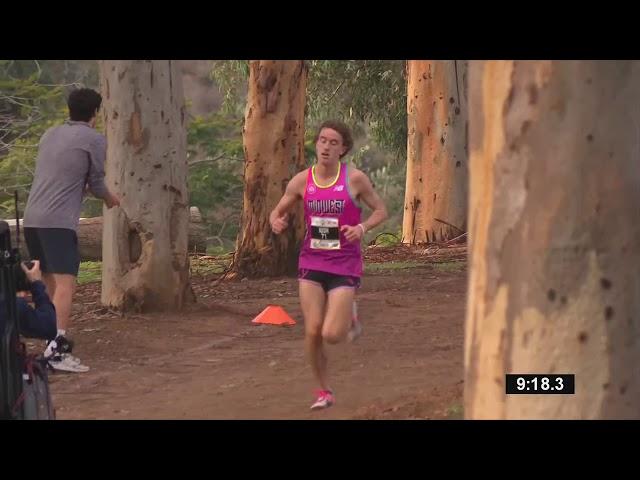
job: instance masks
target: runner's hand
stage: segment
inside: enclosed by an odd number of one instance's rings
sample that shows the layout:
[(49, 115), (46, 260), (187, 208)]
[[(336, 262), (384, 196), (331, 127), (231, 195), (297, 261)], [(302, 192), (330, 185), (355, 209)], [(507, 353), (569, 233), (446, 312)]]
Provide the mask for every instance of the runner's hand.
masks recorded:
[(359, 241), (363, 238), (364, 234), (364, 230), (358, 225), (352, 226), (348, 225), (344, 225), (340, 227), (341, 232), (343, 232), (346, 239), (350, 242), (355, 242)]
[(283, 231), (288, 227), (288, 214), (286, 213), (280, 217), (277, 217), (270, 219), (271, 226), (272, 230), (275, 234), (279, 234)]

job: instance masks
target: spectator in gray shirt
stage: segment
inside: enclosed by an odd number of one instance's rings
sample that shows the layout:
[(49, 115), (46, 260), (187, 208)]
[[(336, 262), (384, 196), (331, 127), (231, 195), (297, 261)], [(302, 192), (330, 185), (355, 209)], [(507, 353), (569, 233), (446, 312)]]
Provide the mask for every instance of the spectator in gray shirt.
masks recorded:
[(90, 89), (76, 89), (69, 95), (68, 104), (70, 120), (45, 132), (40, 141), (35, 173), (24, 215), (24, 235), (31, 258), (39, 261), (47, 291), (55, 307), (57, 315), (57, 337), (47, 345), (45, 353), (54, 369), (77, 372), (87, 372), (89, 367), (82, 365), (79, 359), (71, 355), (68, 347), (67, 332), (70, 322), (70, 313), (80, 262), (76, 230), (78, 226), (83, 196), (86, 190), (102, 200), (108, 209), (120, 204), (117, 196), (108, 190), (104, 182), (104, 165), (106, 154), (106, 138), (94, 129), (102, 98), (100, 94)]

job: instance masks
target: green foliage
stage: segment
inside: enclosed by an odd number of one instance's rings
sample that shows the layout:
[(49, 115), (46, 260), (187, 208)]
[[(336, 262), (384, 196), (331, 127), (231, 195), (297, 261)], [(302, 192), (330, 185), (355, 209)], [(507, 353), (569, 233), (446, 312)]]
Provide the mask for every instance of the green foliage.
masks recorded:
[(437, 262), (433, 263), (433, 268), (439, 271), (444, 272), (460, 272), (465, 270), (466, 266), (466, 262), (459, 260), (449, 261)]
[(243, 157), (243, 148), (241, 139), (242, 119), (240, 118), (219, 113), (215, 113), (207, 117), (196, 117), (190, 122), (187, 133), (188, 153), (190, 159), (211, 159), (223, 154), (225, 157), (237, 159)]
[(98, 261), (94, 262), (90, 261), (81, 262), (78, 274), (78, 284), (82, 285), (88, 283), (97, 282), (101, 281), (101, 274), (102, 262)]
[(409, 261), (390, 261), (392, 262), (378, 263), (371, 263), (365, 264), (365, 273), (375, 273), (390, 272), (398, 270), (403, 270), (421, 267), (425, 266), (425, 262)]
[(223, 250), (232, 248), (238, 231), (243, 191), (242, 177), (244, 165), (240, 118), (229, 117), (216, 113), (205, 118), (197, 116), (189, 125), (187, 134), (188, 144), (190, 205), (199, 207), (207, 225), (209, 237)]
[(222, 113), (228, 115), (236, 116), (243, 112), (249, 74), (249, 62), (245, 60), (224, 60), (220, 61), (214, 61), (211, 76), (224, 96), (223, 95)]
[[(0, 60), (0, 215), (8, 218), (14, 215), (13, 191), (18, 190), (20, 200), (19, 209), (23, 212), (33, 178), (38, 144), (40, 138), (48, 128), (61, 123), (67, 118), (66, 95), (69, 88), (76, 86), (86, 86), (97, 88), (98, 78), (96, 61), (53, 60)], [(87, 198), (83, 214), (102, 213), (102, 204), (100, 200)]]
[(212, 245), (208, 246), (206, 251), (207, 255), (215, 256), (219, 256), (224, 255), (229, 253), (229, 250), (225, 249), (225, 248), (218, 245)]
[[(307, 116), (306, 123), (308, 131), (314, 130), (324, 120), (331, 118), (340, 119), (352, 127), (356, 136), (370, 134), (377, 145), (393, 153), (396, 159), (405, 159), (407, 126), (406, 107), (406, 85), (405, 62), (396, 60), (311, 60), (309, 64), (309, 77), (307, 87)], [(247, 61), (216, 61), (213, 67), (212, 76), (224, 95), (223, 109), (227, 112), (237, 112), (244, 103), (249, 70)]]
[[(358, 167), (368, 174), (373, 186), (384, 202), (390, 217), (381, 225), (368, 232), (365, 237), (365, 243), (370, 243), (380, 234), (385, 232), (395, 235), (400, 239), (402, 235), (402, 224), (404, 208), (404, 199), (406, 163), (395, 162), (391, 159), (392, 155), (381, 150), (374, 145), (367, 144), (361, 148), (362, 153), (357, 163)], [(387, 244), (393, 241), (391, 234), (378, 239), (377, 244)], [(368, 217), (368, 210), (365, 206), (364, 218)]]
[(33, 177), (38, 142), (40, 137), (49, 127), (62, 120), (65, 115), (64, 92), (62, 86), (42, 84), (43, 68), (37, 61), (15, 61), (1, 60), (0, 65), (0, 215), (11, 218), (14, 214), (13, 192), (17, 190), (21, 201), (19, 209), (23, 210)]
[(394, 233), (390, 232), (382, 232), (377, 235), (373, 236), (375, 237), (371, 240), (375, 242), (375, 245), (380, 246), (388, 247), (397, 245), (401, 243), (401, 236), (402, 234), (401, 229)]
[(406, 78), (404, 61), (370, 60), (312, 60), (310, 64), (307, 92), (308, 126), (315, 126), (325, 119), (330, 118), (340, 119), (351, 126), (356, 134), (368, 133), (378, 146), (387, 150), (399, 158), (405, 158), (407, 121), (406, 110)]
[[(102, 261), (84, 261), (86, 262), (81, 262), (78, 275), (78, 284), (82, 285), (101, 281), (102, 265)], [(223, 262), (213, 262), (195, 257), (190, 257), (190, 265), (192, 273), (196, 275), (206, 275), (219, 274), (224, 271), (225, 263)]]

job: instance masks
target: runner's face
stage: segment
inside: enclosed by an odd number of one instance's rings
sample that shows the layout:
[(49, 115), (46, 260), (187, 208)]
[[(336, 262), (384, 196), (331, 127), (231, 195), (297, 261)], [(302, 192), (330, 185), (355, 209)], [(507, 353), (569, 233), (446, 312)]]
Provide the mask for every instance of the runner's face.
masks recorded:
[(338, 163), (340, 160), (340, 156), (345, 152), (346, 148), (343, 143), (342, 136), (335, 130), (328, 128), (323, 128), (318, 137), (316, 144), (316, 153), (318, 163), (328, 166)]

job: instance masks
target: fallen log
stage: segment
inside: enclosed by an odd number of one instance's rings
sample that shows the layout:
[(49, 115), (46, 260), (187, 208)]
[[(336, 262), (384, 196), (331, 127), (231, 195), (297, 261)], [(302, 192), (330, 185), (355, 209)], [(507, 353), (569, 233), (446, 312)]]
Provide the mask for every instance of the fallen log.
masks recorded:
[[(94, 217), (92, 218), (80, 218), (79, 225), (77, 231), (78, 241), (81, 261), (101, 261), (102, 257), (102, 233), (103, 217)], [(205, 226), (201, 223), (192, 214), (189, 226), (188, 248), (190, 253), (205, 253), (207, 245), (207, 236)], [(20, 237), (20, 248), (23, 259), (28, 257), (21, 219)], [(15, 220), (7, 220), (10, 226), (12, 234), (12, 244), (15, 248), (16, 236)]]

